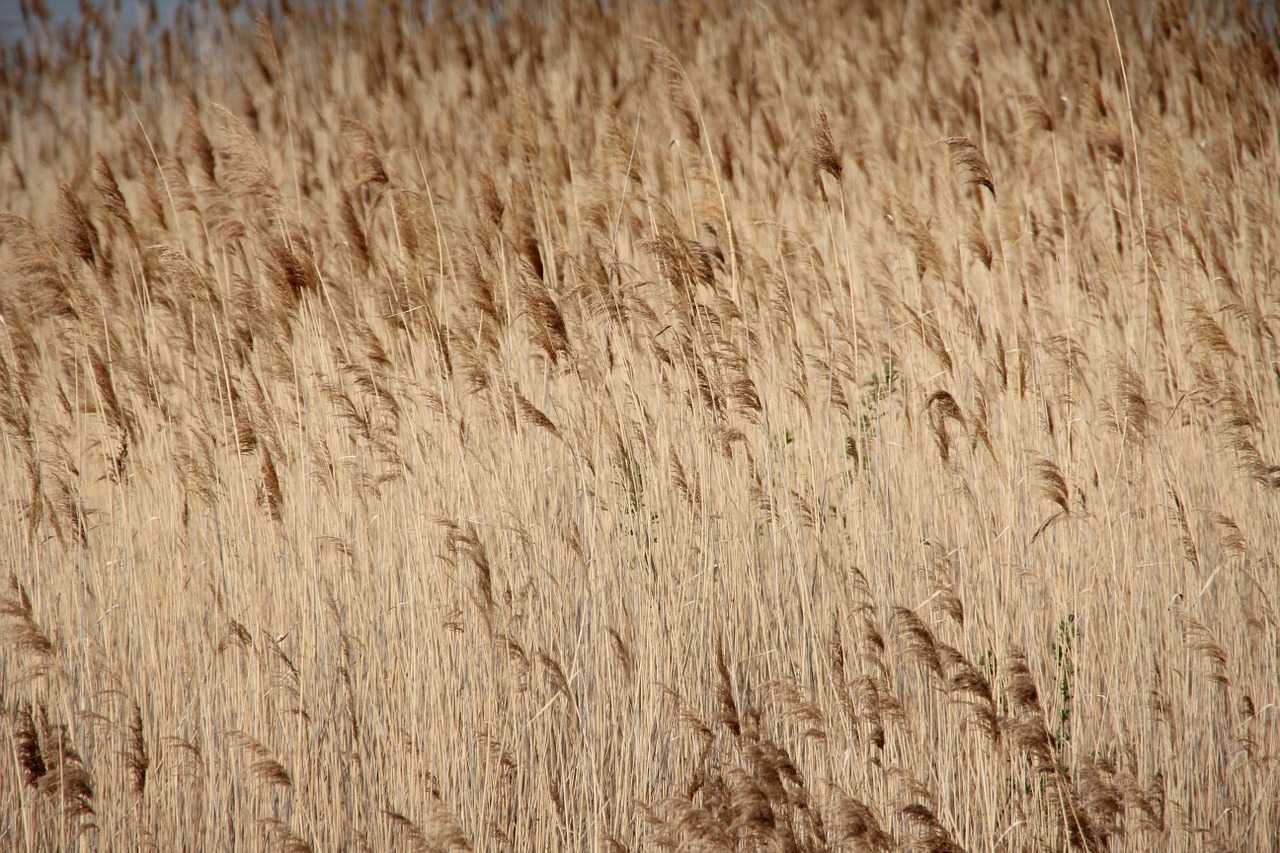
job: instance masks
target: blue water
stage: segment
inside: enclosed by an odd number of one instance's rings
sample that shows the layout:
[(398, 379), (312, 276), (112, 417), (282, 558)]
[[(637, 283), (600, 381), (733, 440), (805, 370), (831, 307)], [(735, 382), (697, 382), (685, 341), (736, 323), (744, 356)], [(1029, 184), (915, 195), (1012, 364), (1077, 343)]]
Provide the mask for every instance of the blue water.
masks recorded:
[[(24, 24), (22, 10), (23, 0), (0, 0), (0, 43), (14, 44), (25, 40), (28, 33)], [(80, 19), (80, 0), (44, 0), (43, 6), (49, 11), (48, 28), (51, 32), (68, 23), (74, 26)], [(114, 17), (122, 31), (134, 28), (142, 18), (141, 11), (144, 5), (136, 0), (106, 0), (96, 5), (115, 11)], [(154, 4), (160, 25), (167, 25), (172, 21), (175, 10), (184, 3), (179, 0), (155, 0)], [(28, 8), (32, 5), (31, 0), (27, 0)]]
[[(22, 14), (23, 0), (0, 0), (0, 43), (13, 44), (22, 41), (26, 34)], [(1277, 36), (1279, 11), (1275, 0), (1203, 0), (1204, 8), (1233, 8), (1240, 2), (1246, 2), (1256, 10), (1266, 33), (1273, 37)], [(126, 32), (141, 20), (141, 11), (145, 4), (139, 0), (94, 0), (97, 4), (114, 9), (120, 31)], [(50, 14), (48, 27), (53, 30), (68, 22), (74, 23), (79, 20), (81, 0), (44, 0), (43, 4)], [(153, 0), (160, 26), (171, 23), (178, 7), (200, 5), (178, 0)], [(257, 0), (256, 6), (267, 0)], [(345, 0), (331, 0), (331, 2), (345, 2)]]

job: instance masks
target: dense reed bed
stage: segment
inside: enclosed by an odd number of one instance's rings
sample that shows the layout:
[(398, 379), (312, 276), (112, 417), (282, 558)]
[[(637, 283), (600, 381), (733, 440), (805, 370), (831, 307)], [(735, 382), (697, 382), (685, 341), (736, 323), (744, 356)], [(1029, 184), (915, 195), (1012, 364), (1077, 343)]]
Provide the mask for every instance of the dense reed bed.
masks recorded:
[(183, 8), (173, 25), (122, 33), (102, 11), (56, 26), (32, 10), (28, 38), (2, 55), (0, 126), (0, 850), (931, 850), (1269, 850), (1279, 827), (1280, 473), (1280, 55), (1263, 22), (1201, 2), (1104, 3), (686, 3), (313, 6), (280, 2), (256, 16), (229, 3)]

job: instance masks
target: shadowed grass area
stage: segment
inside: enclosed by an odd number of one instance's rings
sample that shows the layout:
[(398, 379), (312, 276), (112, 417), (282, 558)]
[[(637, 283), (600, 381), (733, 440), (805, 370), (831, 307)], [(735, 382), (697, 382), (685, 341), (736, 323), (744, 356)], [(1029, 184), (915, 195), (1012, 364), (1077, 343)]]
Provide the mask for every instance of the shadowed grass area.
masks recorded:
[(101, 12), (34, 34), (0, 61), (0, 849), (921, 851), (1267, 849), (1279, 823), (1280, 566), (1279, 51), (1258, 20), (1203, 4), (561, 4), (549, 7), (275, 4), (256, 18), (231, 3), (182, 7), (172, 27), (126, 34)]

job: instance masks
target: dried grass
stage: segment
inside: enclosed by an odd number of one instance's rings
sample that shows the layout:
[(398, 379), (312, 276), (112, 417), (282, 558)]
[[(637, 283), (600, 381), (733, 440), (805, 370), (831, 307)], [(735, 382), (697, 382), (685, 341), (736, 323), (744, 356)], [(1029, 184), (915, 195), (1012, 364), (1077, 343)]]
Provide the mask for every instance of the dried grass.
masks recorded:
[(0, 545), (9, 579), (0, 596), (0, 779), (14, 849), (454, 850), (1034, 850), (1265, 849), (1276, 824), (1277, 656), (1280, 324), (1274, 257), (1280, 225), (1275, 51), (1248, 3), (1232, 16), (1184, 4), (1023, 5), (764, 6), (715, 2), (670, 9), (652, 3), (495, 8), (484, 16), (457, 4), (278, 4), (253, 20), (219, 3), (185, 6), (177, 23), (134, 34), (89, 4), (75, 26), (56, 27), (31, 5), (29, 33), (0, 70)]

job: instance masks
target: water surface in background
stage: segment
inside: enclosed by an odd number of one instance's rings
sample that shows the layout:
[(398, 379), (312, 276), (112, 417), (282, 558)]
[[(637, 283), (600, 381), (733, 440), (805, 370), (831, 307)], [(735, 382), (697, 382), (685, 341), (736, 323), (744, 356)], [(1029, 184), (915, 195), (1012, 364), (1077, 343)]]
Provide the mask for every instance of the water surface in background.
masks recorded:
[[(1203, 0), (1203, 7), (1212, 10), (1235, 8), (1240, 1), (1252, 6), (1266, 33), (1275, 38), (1280, 24), (1280, 4), (1275, 0)], [(0, 0), (0, 44), (10, 45), (23, 41), (26, 35), (22, 12), (24, 2), (29, 6), (32, 0)], [(114, 10), (120, 32), (127, 32), (141, 20), (146, 3), (141, 0), (96, 0), (96, 5)], [(68, 22), (79, 20), (82, 0), (42, 0), (50, 16), (48, 26), (52, 31)], [(183, 0), (153, 0), (149, 5), (154, 7), (160, 26), (166, 26), (173, 21), (175, 11), (185, 5), (197, 5)], [(269, 0), (253, 0), (247, 3), (241, 1), (240, 6), (257, 7), (268, 4)], [(329, 0), (329, 2), (344, 3), (348, 0)], [(317, 0), (301, 0), (300, 5)], [(364, 0), (373, 4), (379, 0)], [(420, 0), (428, 4), (432, 0)]]
[[(0, 42), (9, 45), (23, 41), (27, 34), (22, 12), (23, 0), (0, 0)], [(68, 22), (77, 22), (80, 17), (80, 0), (44, 0), (43, 6), (49, 11), (48, 27), (52, 31)], [(143, 5), (136, 0), (107, 0), (98, 4), (104, 8), (115, 10), (115, 18), (124, 30), (131, 29), (141, 20)], [(183, 4), (181, 0), (155, 0), (155, 7), (161, 25), (172, 22), (174, 11)], [(33, 4), (27, 0), (28, 8)]]

